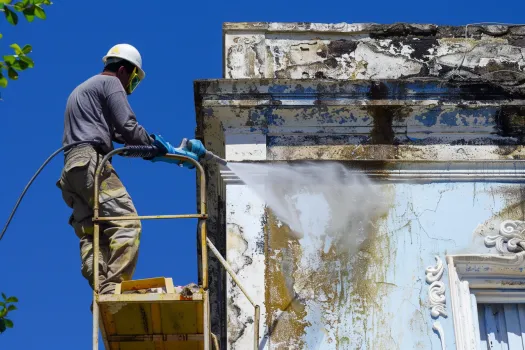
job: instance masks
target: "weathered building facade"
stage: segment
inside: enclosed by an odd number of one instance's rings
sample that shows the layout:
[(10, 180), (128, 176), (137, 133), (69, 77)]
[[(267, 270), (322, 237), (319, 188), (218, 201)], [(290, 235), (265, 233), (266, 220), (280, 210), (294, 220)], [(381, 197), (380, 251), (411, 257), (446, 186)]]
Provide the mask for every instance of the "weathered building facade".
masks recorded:
[[(510, 349), (522, 349), (525, 322), (524, 252), (525, 240), (524, 164), (525, 100), (520, 86), (525, 80), (525, 26), (468, 25), (464, 27), (402, 24), (229, 23), (224, 25), (223, 79), (195, 82), (197, 135), (210, 150), (231, 162), (266, 162), (335, 161), (369, 176), (387, 197), (388, 213), (373, 219), (368, 228), (368, 238), (356, 254), (339, 254), (321, 239), (316, 243), (293, 237), (252, 190), (243, 184), (232, 172), (210, 165), (207, 170), (211, 238), (234, 268), (248, 290), (261, 306), (260, 349), (477, 349), (485, 344), (510, 344)], [(211, 280), (213, 331), (220, 336), (223, 349), (247, 349), (252, 347), (253, 309), (216, 262), (211, 261)]]

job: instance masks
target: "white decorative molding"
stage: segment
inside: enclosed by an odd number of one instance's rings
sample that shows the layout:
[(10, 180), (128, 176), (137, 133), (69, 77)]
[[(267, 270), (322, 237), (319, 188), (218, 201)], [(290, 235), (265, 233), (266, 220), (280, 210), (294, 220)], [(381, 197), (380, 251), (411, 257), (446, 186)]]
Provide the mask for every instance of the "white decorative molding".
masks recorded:
[[(430, 181), (435, 182), (443, 181), (448, 182), (496, 181), (513, 183), (521, 181), (525, 175), (525, 162), (512, 160), (506, 161), (431, 161), (422, 164), (418, 161), (387, 159), (381, 160), (380, 164), (384, 168), (378, 169), (374, 166), (374, 161), (353, 159), (350, 163), (353, 167), (348, 168), (349, 174), (365, 174), (372, 179), (391, 182), (409, 182), (413, 183)], [(496, 236), (486, 237), (485, 242), (488, 246), (492, 240), (500, 239), (503, 243), (513, 238), (521, 237), (521, 240), (517, 239), (512, 240), (511, 244), (523, 241), (525, 247), (525, 234), (518, 232), (519, 227), (525, 228), (525, 222), (508, 220), (502, 223), (501, 233)], [(228, 168), (220, 168), (220, 175), (227, 184), (243, 184), (236, 174)], [(287, 161), (271, 159), (273, 164)], [(258, 174), (262, 181), (266, 174), (262, 172)], [(267, 162), (265, 158), (259, 158), (256, 162)], [(341, 161), (341, 159), (329, 159), (325, 161)], [(288, 162), (301, 164), (301, 160)], [(384, 169), (385, 164), (388, 164), (388, 168)], [(522, 251), (519, 246), (517, 251)], [(235, 163), (235, 159), (229, 160)], [(516, 235), (511, 237), (508, 235)]]
[[(436, 266), (428, 266), (426, 269), (426, 282), (430, 284), (428, 292), (431, 312), (431, 317), (437, 318), (440, 316), (447, 317), (446, 307), (445, 284), (441, 281), (444, 271), (444, 264), (438, 255), (435, 256), (436, 262)], [(437, 332), (440, 338), (442, 349), (445, 350), (444, 331), (438, 320), (433, 325), (433, 329)]]
[(444, 333), (442, 326), (439, 321), (435, 321), (433, 325), (433, 330), (435, 330), (439, 335), (441, 343), (441, 346), (442, 350), (444, 350), (446, 349)]
[(497, 251), (501, 253), (517, 253), (525, 250), (525, 221), (513, 220), (506, 220), (501, 223), (500, 228), (499, 235), (489, 236), (484, 239), (486, 247), (491, 247), (496, 246)]
[(436, 262), (436, 266), (430, 266), (426, 268), (426, 279), (427, 283), (432, 283), (440, 280), (443, 274), (444, 270), (444, 266), (439, 256), (435, 256)]
[(447, 317), (446, 308), (445, 286), (443, 282), (437, 281), (432, 283), (429, 289), (429, 295), (431, 307), (431, 315), (436, 318), (440, 316)]
[(457, 350), (478, 350), (479, 345), (479, 327), (477, 317), (477, 302), (525, 302), (524, 285), (518, 283), (523, 277), (523, 268), (525, 264), (525, 250), (518, 253), (504, 256), (497, 254), (468, 254), (447, 256), (447, 261), (451, 303)]
[(446, 309), (445, 284), (440, 281), (444, 271), (444, 266), (439, 256), (435, 256), (436, 262), (436, 266), (430, 266), (426, 268), (426, 282), (430, 283), (429, 292), (429, 296), (431, 312), (431, 315), (436, 318), (440, 316), (447, 317)]

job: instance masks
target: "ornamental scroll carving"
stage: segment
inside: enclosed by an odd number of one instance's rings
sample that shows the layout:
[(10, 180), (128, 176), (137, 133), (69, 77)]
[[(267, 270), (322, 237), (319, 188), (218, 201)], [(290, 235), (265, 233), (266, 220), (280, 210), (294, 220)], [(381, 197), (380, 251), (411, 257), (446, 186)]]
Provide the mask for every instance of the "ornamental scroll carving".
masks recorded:
[(436, 261), (436, 265), (427, 267), (426, 272), (426, 282), (430, 283), (429, 292), (429, 296), (431, 312), (431, 315), (436, 318), (440, 316), (447, 317), (446, 309), (445, 284), (440, 281), (444, 271), (444, 266), (441, 260), (438, 256), (435, 256)]
[(487, 247), (491, 247), (495, 246), (497, 251), (501, 253), (518, 253), (525, 250), (525, 221), (511, 220), (506, 220), (501, 223), (499, 233), (498, 235), (490, 236), (485, 237), (484, 243)]
[[(426, 268), (426, 282), (430, 284), (428, 293), (429, 293), (430, 308), (432, 317), (437, 318), (440, 316), (447, 317), (446, 306), (445, 285), (441, 280), (444, 270), (444, 266), (442, 261), (439, 256), (435, 256), (436, 262), (436, 266), (430, 266)], [(444, 331), (439, 321), (435, 321), (433, 324), (433, 330), (438, 333), (441, 343), (442, 350), (445, 350), (445, 342)]]

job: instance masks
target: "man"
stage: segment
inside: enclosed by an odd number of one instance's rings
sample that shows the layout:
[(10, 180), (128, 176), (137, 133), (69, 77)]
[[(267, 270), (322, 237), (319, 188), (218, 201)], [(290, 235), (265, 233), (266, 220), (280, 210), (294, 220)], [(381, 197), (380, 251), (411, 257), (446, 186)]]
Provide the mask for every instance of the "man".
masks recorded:
[[(63, 139), (63, 146), (78, 141), (102, 140), (99, 145), (82, 144), (65, 152), (65, 163), (57, 186), (61, 189), (63, 199), (73, 211), (69, 221), (80, 241), (81, 269), (82, 273), (93, 289), (93, 190), (95, 170), (105, 154), (113, 150), (113, 141), (128, 145), (159, 145), (159, 137), (155, 135), (150, 136), (138, 122), (127, 100), (127, 95), (131, 94), (145, 76), (142, 66), (141, 56), (135, 47), (127, 44), (119, 44), (112, 47), (103, 59), (105, 65), (103, 72), (88, 79), (75, 88), (68, 98), (65, 111)], [(141, 224), (139, 220), (113, 221), (101, 223), (100, 238), (99, 278), (100, 294), (113, 293), (117, 283), (131, 279), (136, 267), (141, 230)], [(111, 164), (107, 163), (100, 177), (100, 215), (105, 216), (128, 216), (137, 214), (131, 198)], [(162, 146), (170, 148), (169, 143), (160, 142)], [(194, 154), (190, 154), (195, 159), (199, 158)]]

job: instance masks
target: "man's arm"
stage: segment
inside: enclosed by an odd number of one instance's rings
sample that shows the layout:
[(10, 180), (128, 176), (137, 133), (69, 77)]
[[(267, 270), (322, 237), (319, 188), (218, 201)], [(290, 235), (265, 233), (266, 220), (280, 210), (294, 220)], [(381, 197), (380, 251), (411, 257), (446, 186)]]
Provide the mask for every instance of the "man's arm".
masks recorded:
[(118, 132), (114, 130), (114, 132), (113, 141), (119, 144), (124, 144), (126, 143), (122, 136)]
[(145, 129), (138, 123), (134, 114), (130, 106), (124, 91), (118, 91), (111, 94), (107, 98), (107, 106), (113, 126), (114, 126), (117, 138), (120, 142), (124, 141), (128, 145), (150, 145), (153, 141)]

